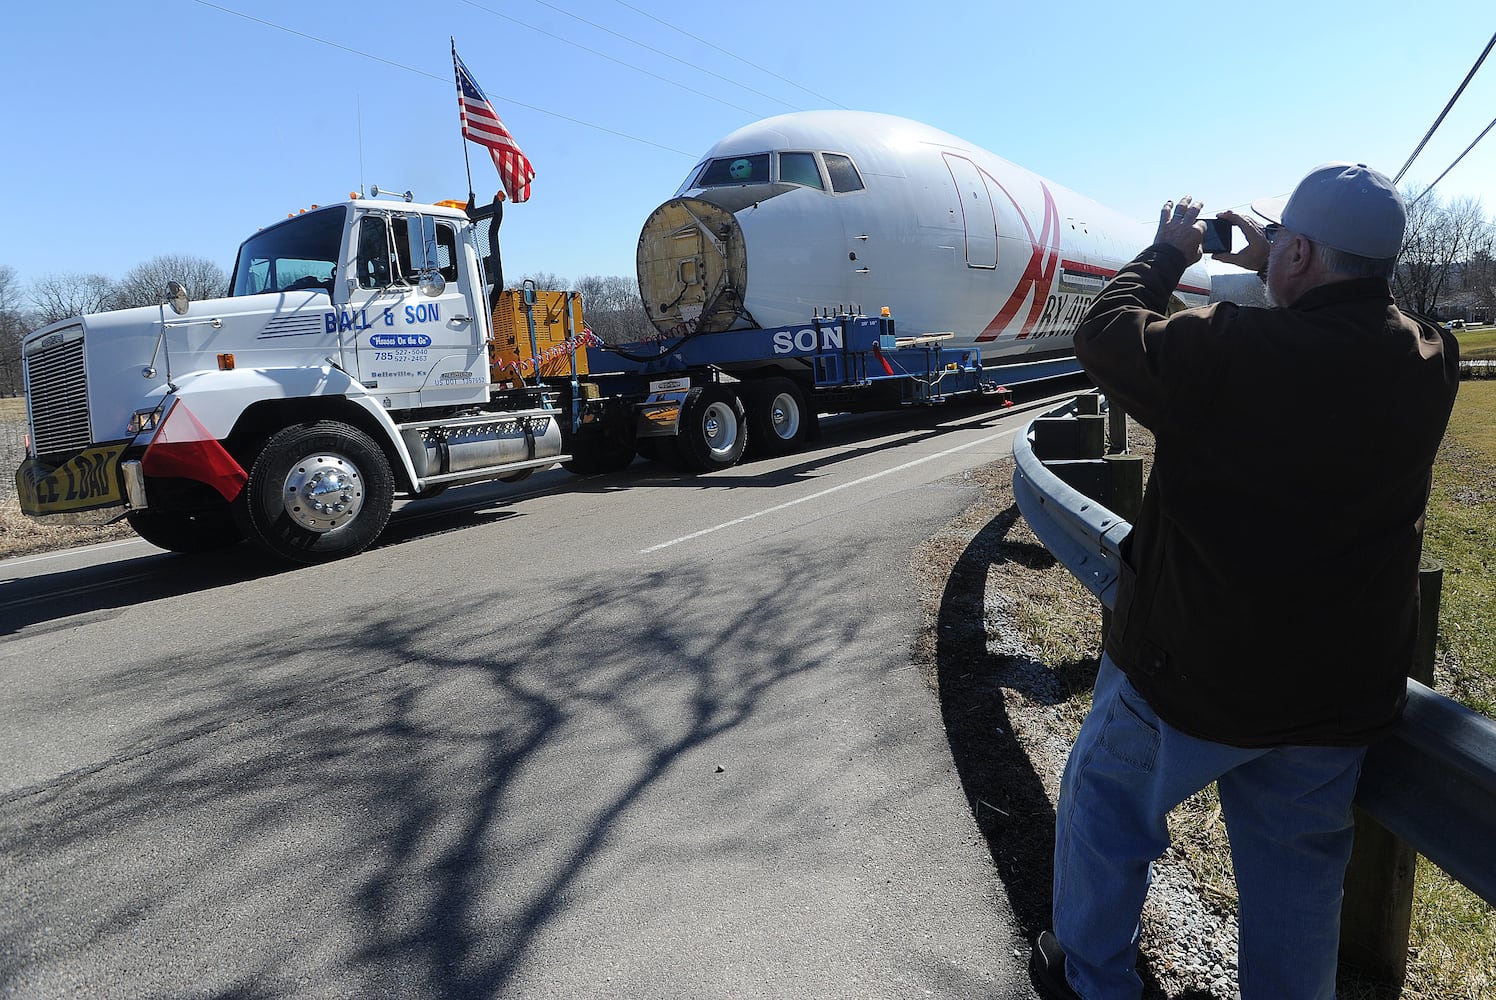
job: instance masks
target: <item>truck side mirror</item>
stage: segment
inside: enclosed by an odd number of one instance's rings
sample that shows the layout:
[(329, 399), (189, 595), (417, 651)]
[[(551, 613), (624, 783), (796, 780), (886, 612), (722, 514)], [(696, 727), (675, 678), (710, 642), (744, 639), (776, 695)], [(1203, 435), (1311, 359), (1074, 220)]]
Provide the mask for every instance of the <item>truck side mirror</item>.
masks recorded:
[(169, 305), (176, 314), (184, 315), (188, 312), (189, 304), (189, 298), (185, 287), (179, 282), (175, 280), (169, 280), (166, 285), (162, 302)]

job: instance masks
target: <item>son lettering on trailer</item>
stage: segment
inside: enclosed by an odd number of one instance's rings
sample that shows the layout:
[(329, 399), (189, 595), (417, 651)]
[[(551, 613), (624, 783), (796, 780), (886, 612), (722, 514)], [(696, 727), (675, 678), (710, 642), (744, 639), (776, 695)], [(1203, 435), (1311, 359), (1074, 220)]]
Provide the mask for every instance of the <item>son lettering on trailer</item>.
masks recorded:
[(796, 330), (780, 330), (773, 335), (773, 352), (778, 355), (797, 353), (810, 353), (818, 350), (838, 350), (844, 347), (844, 339), (841, 327), (828, 325), (820, 330), (819, 344), (816, 329), (808, 327)]

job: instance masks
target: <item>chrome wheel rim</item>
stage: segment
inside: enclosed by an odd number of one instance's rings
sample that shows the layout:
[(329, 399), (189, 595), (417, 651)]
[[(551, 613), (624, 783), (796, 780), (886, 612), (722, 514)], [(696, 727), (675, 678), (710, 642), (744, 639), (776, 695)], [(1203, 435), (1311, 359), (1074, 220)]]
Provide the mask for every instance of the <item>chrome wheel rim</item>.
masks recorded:
[(782, 441), (792, 441), (800, 428), (800, 410), (794, 397), (789, 392), (781, 392), (774, 397), (770, 405), (770, 423), (773, 433)]
[(713, 456), (721, 457), (730, 455), (738, 435), (738, 423), (736, 415), (728, 404), (721, 402), (714, 402), (705, 410), (702, 427), (706, 445)]
[(283, 492), (286, 513), (300, 528), (317, 533), (326, 533), (356, 518), (362, 507), (364, 498), (361, 472), (344, 456), (329, 451), (308, 456), (295, 464), (286, 476)]

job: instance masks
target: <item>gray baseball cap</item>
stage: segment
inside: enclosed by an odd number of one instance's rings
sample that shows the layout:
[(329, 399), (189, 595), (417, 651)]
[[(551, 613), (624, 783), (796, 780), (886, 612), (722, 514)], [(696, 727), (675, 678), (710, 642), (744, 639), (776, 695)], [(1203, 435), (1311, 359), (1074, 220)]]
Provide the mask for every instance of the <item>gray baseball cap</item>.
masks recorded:
[(1281, 198), (1252, 202), (1253, 211), (1270, 222), (1278, 224), (1315, 242), (1340, 251), (1377, 260), (1390, 260), (1399, 256), (1406, 225), (1406, 211), (1402, 197), (1386, 176), (1364, 164), (1333, 162), (1316, 167), (1297, 186), (1286, 202)]

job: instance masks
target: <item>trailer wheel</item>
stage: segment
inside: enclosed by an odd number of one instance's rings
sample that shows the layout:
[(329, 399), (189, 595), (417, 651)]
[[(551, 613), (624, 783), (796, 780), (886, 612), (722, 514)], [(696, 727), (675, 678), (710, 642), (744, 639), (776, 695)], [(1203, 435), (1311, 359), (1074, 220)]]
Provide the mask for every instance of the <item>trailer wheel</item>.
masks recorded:
[(746, 394), (747, 418), (753, 450), (764, 455), (784, 454), (797, 450), (805, 439), (808, 423), (804, 391), (790, 378), (777, 377), (750, 384)]
[(712, 383), (691, 388), (682, 405), (677, 435), (675, 442), (681, 463), (688, 472), (706, 472), (732, 466), (740, 460), (748, 437), (743, 403), (735, 393), (723, 385)]
[(389, 520), (393, 499), (393, 477), (387, 457), (373, 439), (358, 429), (337, 421), (321, 421), (282, 429), (267, 440), (249, 471), (248, 482), (233, 507), (244, 534), (281, 559), (310, 564), (328, 561), (361, 552), (379, 536)]
[(129, 525), (142, 539), (160, 548), (179, 553), (198, 553), (218, 550), (241, 542), (245, 537), (232, 515), (229, 505), (225, 503), (221, 509), (193, 511), (165, 511), (153, 508), (131, 511), (126, 516)]

